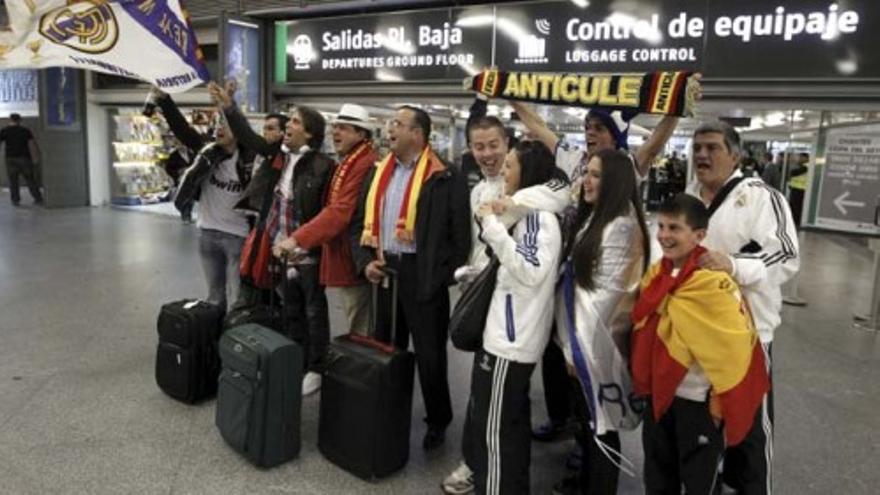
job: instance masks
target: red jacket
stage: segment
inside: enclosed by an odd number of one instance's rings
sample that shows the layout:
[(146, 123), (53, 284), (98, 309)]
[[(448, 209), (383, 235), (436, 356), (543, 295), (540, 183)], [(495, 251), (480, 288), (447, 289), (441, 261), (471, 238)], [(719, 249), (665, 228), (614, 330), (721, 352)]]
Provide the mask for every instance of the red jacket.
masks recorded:
[[(352, 257), (349, 230), (350, 221), (355, 211), (365, 176), (379, 158), (371, 148), (364, 150), (359, 158), (346, 167), (344, 159), (336, 169), (330, 181), (326, 194), (324, 207), (319, 214), (296, 230), (292, 235), (299, 246), (309, 250), (318, 246), (322, 247), (320, 266), (320, 282), (327, 287), (347, 287), (364, 283), (364, 279), (356, 274)], [(357, 145), (350, 153), (358, 153), (360, 145)]]

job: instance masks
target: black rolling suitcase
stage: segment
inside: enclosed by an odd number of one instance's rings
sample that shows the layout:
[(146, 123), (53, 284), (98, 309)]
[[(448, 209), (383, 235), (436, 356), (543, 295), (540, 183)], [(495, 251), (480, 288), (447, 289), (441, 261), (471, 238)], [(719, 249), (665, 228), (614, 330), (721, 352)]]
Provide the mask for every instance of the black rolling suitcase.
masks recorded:
[(157, 324), (159, 339), (156, 358), (155, 373), (156, 381), (161, 390), (173, 398), (189, 403), (194, 403), (212, 396), (216, 393), (218, 376), (220, 367), (217, 351), (217, 344), (222, 327), (223, 310), (214, 304), (196, 300), (183, 300), (166, 304), (161, 308)]
[[(293, 459), (299, 454), (301, 444), (300, 429), (304, 354), (300, 345), (278, 332), (256, 324), (245, 324), (225, 330), (219, 345), (222, 366), (219, 381), (215, 423), (226, 443), (258, 467), (273, 467)], [(286, 285), (286, 278), (282, 276), (282, 283)]]
[[(415, 360), (414, 353), (397, 349), (392, 345), (379, 342), (367, 337), (351, 334), (336, 338), (329, 347), (326, 370), (322, 380), (318, 448), (327, 459), (360, 478), (372, 480), (386, 476), (404, 467), (408, 460)], [(392, 339), (396, 332), (397, 279), (392, 272), (388, 278), (393, 282)], [(372, 334), (375, 336), (377, 295), (377, 286), (373, 285), (373, 307)]]

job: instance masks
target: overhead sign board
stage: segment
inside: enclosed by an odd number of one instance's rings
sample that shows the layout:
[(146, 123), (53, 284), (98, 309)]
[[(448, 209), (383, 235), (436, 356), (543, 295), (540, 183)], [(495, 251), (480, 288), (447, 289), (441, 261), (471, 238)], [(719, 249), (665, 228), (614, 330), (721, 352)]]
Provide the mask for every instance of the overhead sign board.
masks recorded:
[(663, 3), (639, 1), (628, 3), (631, 8), (613, 7), (614, 1), (582, 2), (589, 5), (583, 8), (570, 1), (544, 2), (528, 4), (498, 5), (496, 15), (496, 64), (500, 69), (535, 72), (543, 71), (562, 72), (644, 72), (661, 70), (697, 70), (701, 68), (703, 39), (702, 28), (697, 29), (688, 17), (687, 12), (705, 12), (705, 0), (689, 0)]
[[(311, 82), (375, 80), (389, 82), (413, 80), (455, 80), (474, 74), (491, 63), (492, 29), (494, 20), (492, 6), (461, 9), (446, 9), (326, 19), (280, 22), (276, 24), (276, 76), (277, 82)], [(471, 26), (458, 25), (461, 18), (476, 18), (484, 21)]]
[(874, 0), (781, 0), (770, 4), (762, 0), (723, 1), (719, 0), (628, 0), (594, 0), (588, 1), (555, 0), (455, 9), (445, 9), (278, 22), (276, 26), (276, 82), (439, 80), (455, 80), (490, 65), (509, 71), (546, 72), (617, 73), (680, 70), (701, 71), (706, 78), (753, 79), (777, 78), (795, 80), (859, 78), (880, 78), (880, 52), (874, 49), (876, 34), (880, 29), (880, 4)]
[(880, 228), (877, 224), (877, 214), (880, 209), (880, 132), (861, 132), (851, 129), (834, 129), (829, 131), (826, 144), (825, 164), (822, 170), (815, 226), (849, 232), (880, 235)]
[(880, 58), (876, 49), (876, 34), (880, 28), (880, 4), (875, 0), (796, 0), (769, 2), (757, 0), (735, 1), (709, 0), (707, 26), (712, 27), (707, 36), (703, 70), (707, 76), (719, 78), (737, 78), (752, 77), (789, 79), (808, 78), (880, 78)]

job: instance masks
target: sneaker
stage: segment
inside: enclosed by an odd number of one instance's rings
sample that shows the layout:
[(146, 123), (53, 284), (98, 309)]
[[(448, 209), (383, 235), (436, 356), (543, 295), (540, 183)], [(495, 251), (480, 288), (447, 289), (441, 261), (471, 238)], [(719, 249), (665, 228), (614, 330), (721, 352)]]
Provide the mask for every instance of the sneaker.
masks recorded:
[(473, 493), (474, 488), (473, 471), (469, 468), (465, 462), (462, 462), (451, 474), (444, 479), (441, 486), (444, 493), (454, 495)]
[(322, 375), (318, 373), (314, 372), (307, 372), (303, 379), (302, 386), (302, 395), (307, 396), (311, 395), (315, 393), (320, 389), (322, 380)]

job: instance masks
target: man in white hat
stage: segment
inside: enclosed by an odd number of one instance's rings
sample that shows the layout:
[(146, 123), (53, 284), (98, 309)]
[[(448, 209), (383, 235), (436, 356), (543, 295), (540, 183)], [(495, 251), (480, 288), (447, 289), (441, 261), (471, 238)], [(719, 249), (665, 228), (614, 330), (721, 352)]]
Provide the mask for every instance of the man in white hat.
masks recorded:
[[(333, 143), (339, 161), (325, 194), (325, 204), (320, 213), (275, 246), (278, 250), (289, 253), (321, 247), (321, 254), (319, 272), (321, 284), (336, 291), (343, 301), (352, 332), (366, 334), (370, 315), (370, 293), (367, 281), (356, 273), (352, 258), (349, 231), (349, 225), (356, 206), (365, 176), (378, 159), (372, 145), (372, 134), (375, 127), (366, 109), (356, 104), (344, 104), (335, 119), (331, 121)], [(321, 375), (310, 371), (303, 380), (303, 394), (307, 395), (320, 389)], [(329, 330), (322, 340), (325, 350), (329, 339)]]

